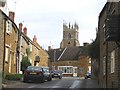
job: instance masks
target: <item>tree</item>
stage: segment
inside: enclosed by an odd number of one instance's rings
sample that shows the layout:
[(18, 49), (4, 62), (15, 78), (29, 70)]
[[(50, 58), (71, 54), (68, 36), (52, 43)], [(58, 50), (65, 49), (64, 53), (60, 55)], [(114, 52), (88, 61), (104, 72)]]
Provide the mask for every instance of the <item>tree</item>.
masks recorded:
[(91, 58), (91, 60), (96, 60), (96, 62), (94, 66), (92, 63), (92, 72), (94, 76), (95, 74), (95, 78), (98, 77), (99, 70), (99, 66), (98, 68), (96, 64), (100, 65), (99, 64), (100, 52), (100, 45), (99, 38), (96, 38), (95, 41), (94, 41), (90, 44), (88, 49), (88, 53)]
[(21, 63), (21, 70), (23, 73), (23, 75), (25, 70), (28, 66), (32, 66), (31, 65), (29, 58), (30, 52), (30, 48), (27, 48), (26, 51), (27, 56), (23, 57)]
[(97, 38), (96, 40), (92, 42), (89, 46), (88, 52), (89, 56), (93, 59), (99, 59), (100, 50), (98, 49), (100, 49), (99, 46), (99, 40)]
[(27, 47), (26, 52), (28, 58), (29, 56), (31, 52), (30, 53), (30, 48), (28, 48)]
[(26, 56), (22, 58), (21, 66), (21, 70), (23, 73), (23, 75), (25, 70), (28, 66), (32, 66), (31, 65), (29, 58)]

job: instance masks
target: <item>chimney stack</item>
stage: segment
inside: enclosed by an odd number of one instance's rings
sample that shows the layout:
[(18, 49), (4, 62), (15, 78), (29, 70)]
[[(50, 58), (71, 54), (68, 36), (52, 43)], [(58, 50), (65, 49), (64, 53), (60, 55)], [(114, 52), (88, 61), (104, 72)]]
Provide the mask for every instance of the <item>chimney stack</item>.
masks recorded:
[(84, 45), (82, 46), (86, 47), (90, 44), (86, 42), (82, 44)]
[(34, 44), (38, 43), (37, 42), (37, 39), (35, 34), (33, 40)]
[(9, 18), (14, 22), (15, 13), (11, 11), (9, 11)]
[(22, 28), (23, 24), (21, 23), (19, 23), (19, 30), (23, 31), (22, 30)]
[(48, 51), (52, 49), (51, 46), (48, 46)]
[(25, 32), (23, 33), (27, 35), (27, 28), (25, 26), (23, 30)]

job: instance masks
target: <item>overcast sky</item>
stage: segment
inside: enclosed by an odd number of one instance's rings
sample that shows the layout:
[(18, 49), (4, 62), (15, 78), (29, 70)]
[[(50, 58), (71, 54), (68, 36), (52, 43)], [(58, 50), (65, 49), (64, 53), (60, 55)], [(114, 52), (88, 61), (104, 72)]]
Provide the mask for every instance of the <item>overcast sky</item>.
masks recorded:
[(15, 22), (17, 25), (21, 22), (23, 23), (23, 27), (27, 27), (28, 31), (28, 37), (29, 37), (33, 40), (34, 35), (36, 35), (37, 39), (37, 41), (43, 48), (48, 49), (46, 48), (50, 45), (52, 45), (53, 48), (59, 48), (63, 37), (63, 20), (67, 23), (69, 23), (74, 24), (75, 22), (78, 24), (79, 28), (79, 40), (81, 47), (85, 41), (86, 42), (90, 43), (95, 39), (96, 35), (96, 28), (98, 24), (98, 17), (100, 12), (107, 1), (108, 0), (8, 0), (7, 2), (8, 10), (16, 12), (15, 13)]

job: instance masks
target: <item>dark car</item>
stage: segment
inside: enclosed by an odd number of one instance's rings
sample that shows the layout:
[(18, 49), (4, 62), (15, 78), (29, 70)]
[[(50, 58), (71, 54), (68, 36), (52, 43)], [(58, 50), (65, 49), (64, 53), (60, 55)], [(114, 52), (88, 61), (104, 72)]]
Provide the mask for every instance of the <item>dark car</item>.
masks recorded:
[(85, 79), (91, 78), (91, 72), (88, 71), (85, 76)]
[(52, 75), (52, 78), (57, 78), (62, 79), (63, 73), (62, 75), (62, 71), (58, 70), (53, 70), (55, 71), (51, 71)]
[(44, 72), (42, 67), (38, 66), (28, 66), (24, 73), (23, 80), (23, 82), (33, 81), (44, 82), (45, 81), (44, 76)]
[(44, 76), (45, 80), (50, 81), (52, 80), (52, 74), (50, 72), (49, 67), (42, 67), (44, 72)]

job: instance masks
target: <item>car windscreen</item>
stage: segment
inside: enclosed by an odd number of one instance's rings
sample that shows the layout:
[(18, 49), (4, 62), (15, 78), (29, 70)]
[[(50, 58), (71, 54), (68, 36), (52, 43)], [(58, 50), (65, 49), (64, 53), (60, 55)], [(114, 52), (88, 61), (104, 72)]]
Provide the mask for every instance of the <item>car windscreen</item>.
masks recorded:
[(44, 72), (49, 72), (49, 69), (47, 68), (43, 68)]

